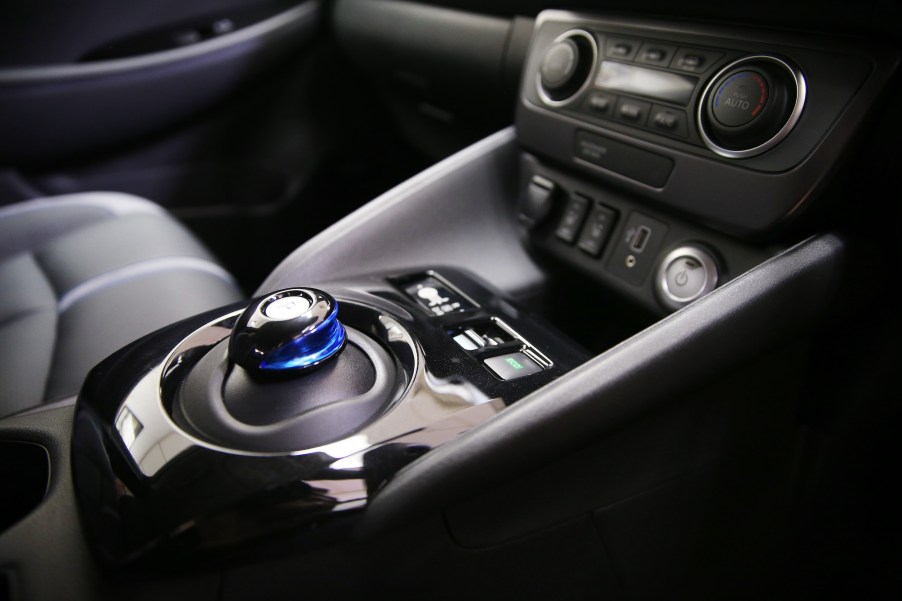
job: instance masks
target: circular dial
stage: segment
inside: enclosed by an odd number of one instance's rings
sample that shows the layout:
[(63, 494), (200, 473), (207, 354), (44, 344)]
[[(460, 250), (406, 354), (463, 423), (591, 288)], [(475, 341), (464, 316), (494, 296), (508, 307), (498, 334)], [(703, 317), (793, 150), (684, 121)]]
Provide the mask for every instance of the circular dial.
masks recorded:
[(581, 30), (571, 30), (558, 37), (546, 51), (542, 58), (537, 75), (537, 85), (540, 96), (545, 103), (554, 106), (560, 106), (572, 100), (587, 84), (597, 60), (597, 45), (593, 35)]
[(712, 80), (704, 91), (699, 108), (699, 123), (702, 139), (709, 148), (718, 154), (731, 158), (743, 158), (764, 152), (783, 140), (800, 117), (805, 101), (805, 81), (800, 72), (785, 61), (771, 56), (754, 56), (738, 60), (721, 70)]

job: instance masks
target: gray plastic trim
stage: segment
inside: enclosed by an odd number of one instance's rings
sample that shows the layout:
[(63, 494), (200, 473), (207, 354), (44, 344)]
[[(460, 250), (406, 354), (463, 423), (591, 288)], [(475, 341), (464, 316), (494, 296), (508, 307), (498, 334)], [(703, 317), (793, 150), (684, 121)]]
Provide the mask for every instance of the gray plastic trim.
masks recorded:
[(258, 23), (215, 38), (185, 47), (135, 57), (79, 64), (0, 69), (0, 85), (15, 85), (27, 83), (48, 83), (101, 77), (168, 65), (225, 50), (256, 39), (262, 42), (271, 37), (280, 37), (306, 24), (308, 20), (318, 14), (319, 0), (308, 0), (307, 2)]
[(257, 295), (283, 288), (314, 285), (370, 273), (380, 273), (446, 266), (462, 269), (480, 277), (509, 294), (532, 289), (544, 282), (545, 275), (524, 250), (517, 227), (516, 208), (519, 186), (519, 152), (513, 128), (506, 128), (453, 155), (382, 195), (310, 240), (285, 259), (260, 286)]

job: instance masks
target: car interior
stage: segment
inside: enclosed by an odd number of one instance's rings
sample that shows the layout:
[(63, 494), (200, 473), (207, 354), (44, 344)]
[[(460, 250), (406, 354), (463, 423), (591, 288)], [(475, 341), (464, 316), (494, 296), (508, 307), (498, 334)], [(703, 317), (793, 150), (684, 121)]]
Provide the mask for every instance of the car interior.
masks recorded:
[(892, 0), (731, 3), (648, 0), (132, 0), (33, 1), (0, 6), (0, 595), (0, 601), (151, 599), (228, 601), (248, 599), (902, 599), (898, 470), (902, 408), (894, 374), (901, 361), (899, 203), (902, 6)]

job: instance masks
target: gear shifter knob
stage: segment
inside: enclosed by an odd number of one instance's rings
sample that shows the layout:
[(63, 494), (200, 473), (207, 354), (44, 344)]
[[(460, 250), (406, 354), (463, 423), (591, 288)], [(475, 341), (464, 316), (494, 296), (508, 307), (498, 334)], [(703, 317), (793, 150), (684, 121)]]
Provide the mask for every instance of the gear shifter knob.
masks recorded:
[(346, 337), (345, 329), (337, 319), (338, 305), (334, 298), (322, 291), (311, 288), (291, 288), (272, 293), (248, 307), (239, 317), (229, 341), (229, 357), (231, 361), (252, 373), (258, 375), (300, 372), (316, 368), (337, 355), (343, 348)]

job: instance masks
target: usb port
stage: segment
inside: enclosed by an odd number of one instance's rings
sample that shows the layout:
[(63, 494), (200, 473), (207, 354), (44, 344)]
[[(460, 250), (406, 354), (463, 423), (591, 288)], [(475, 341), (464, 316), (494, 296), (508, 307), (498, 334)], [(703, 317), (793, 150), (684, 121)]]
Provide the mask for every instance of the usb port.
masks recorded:
[(637, 228), (632, 237), (630, 248), (633, 252), (640, 253), (645, 249), (651, 234), (651, 229), (643, 224)]

